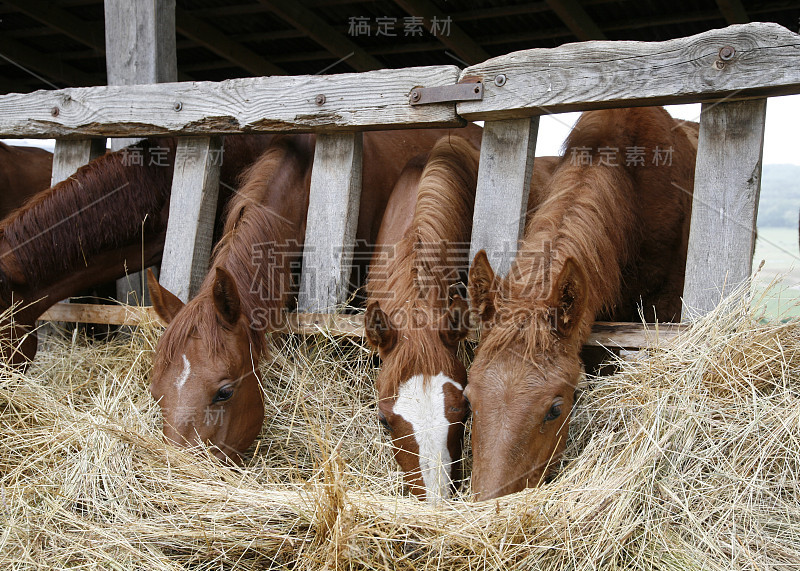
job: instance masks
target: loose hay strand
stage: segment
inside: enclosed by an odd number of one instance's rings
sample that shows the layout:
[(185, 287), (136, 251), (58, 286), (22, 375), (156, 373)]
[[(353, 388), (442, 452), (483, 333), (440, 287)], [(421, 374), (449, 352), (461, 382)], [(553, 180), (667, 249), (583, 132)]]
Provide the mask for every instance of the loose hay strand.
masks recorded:
[(662, 346), (638, 361), (620, 361), (617, 375), (586, 379), (573, 421), (561, 472), (552, 483), (491, 502), (471, 503), (466, 492), (436, 509), (402, 494), (402, 481), (375, 417), (374, 356), (359, 342), (327, 336), (272, 336), (270, 361), (262, 364), (266, 417), (263, 432), (244, 467), (232, 471), (210, 457), (164, 447), (160, 432), (160, 414), (146, 387), (157, 328), (145, 328), (107, 343), (89, 342), (71, 334), (47, 337), (47, 346), (25, 374), (7, 367), (0, 372), (0, 563), (12, 568), (259, 569), (605, 569), (666, 570), (791, 569), (800, 559), (800, 329), (796, 321), (762, 320), (746, 295), (738, 293), (668, 346)]

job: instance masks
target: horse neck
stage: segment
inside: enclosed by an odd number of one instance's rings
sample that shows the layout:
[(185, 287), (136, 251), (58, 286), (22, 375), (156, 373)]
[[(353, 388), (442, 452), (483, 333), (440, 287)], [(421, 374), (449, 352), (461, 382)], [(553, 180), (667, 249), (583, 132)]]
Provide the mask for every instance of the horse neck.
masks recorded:
[(409, 304), (435, 312), (447, 307), (451, 288), (467, 271), (469, 241), (471, 236), (477, 172), (478, 152), (470, 143), (458, 136), (439, 140), (434, 146), (420, 176), (411, 225), (395, 248), (394, 258), (388, 261), (384, 283), (377, 279), (371, 285), (371, 291), (395, 292), (393, 298), (383, 310), (391, 312)]
[(25, 313), (37, 317), (49, 306), (90, 286), (121, 277), (127, 271), (137, 271), (142, 263), (156, 263), (162, 251), (172, 168), (148, 168), (152, 147), (158, 144), (168, 151), (172, 148), (168, 140), (155, 143), (141, 142), (143, 166), (126, 165), (122, 151), (105, 155), (78, 170), (76, 174), (53, 187), (40, 192), (0, 223), (0, 277), (2, 281), (4, 302), (19, 301), (23, 306), (33, 302)]
[[(313, 137), (308, 136), (278, 137), (253, 166), (244, 173), (241, 186), (231, 201), (225, 223), (225, 232), (215, 250), (211, 270), (204, 281), (197, 297), (212, 304), (217, 267), (226, 270), (234, 280), (244, 315), (250, 320), (251, 329), (262, 331), (264, 324), (274, 328), (280, 321), (282, 311), (292, 290), (292, 266), (301, 256), (305, 233), (305, 222), (310, 184), (310, 169), (313, 156)], [(253, 334), (254, 340), (264, 336)]]
[(566, 261), (571, 259), (585, 272), (587, 281), (587, 314), (592, 320), (597, 312), (616, 303), (621, 287), (621, 269), (629, 258), (637, 234), (631, 198), (633, 184), (626, 170), (620, 167), (568, 165), (565, 161), (552, 177), (542, 203), (529, 221), (519, 253), (505, 284), (506, 295), (515, 303), (538, 306), (551, 299), (554, 288)]

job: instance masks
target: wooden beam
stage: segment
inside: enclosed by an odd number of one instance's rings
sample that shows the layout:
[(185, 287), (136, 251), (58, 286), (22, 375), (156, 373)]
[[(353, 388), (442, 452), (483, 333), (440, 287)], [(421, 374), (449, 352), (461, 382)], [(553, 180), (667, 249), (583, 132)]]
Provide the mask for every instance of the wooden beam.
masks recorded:
[[(752, 23), (708, 31), (689, 37), (659, 42), (622, 42), (602, 41), (567, 44), (551, 49), (530, 49), (501, 56), (463, 70), (461, 77), (482, 79), (484, 87), (483, 100), (457, 103), (457, 113), (468, 120), (493, 120), (572, 111), (642, 105), (655, 105), (739, 99), (800, 93), (800, 68), (797, 64), (800, 51), (800, 36), (774, 23)], [(735, 51), (732, 59), (720, 61), (720, 49), (725, 46), (733, 47)], [(494, 78), (502, 73), (508, 80), (501, 86), (495, 85)]]
[(746, 101), (702, 104), (690, 231), (684, 290), (684, 320), (693, 312), (705, 313), (712, 310), (725, 295), (729, 294), (750, 277), (756, 235), (755, 228), (759, 197), (766, 104), (766, 98)]
[(269, 62), (262, 57), (243, 45), (231, 39), (212, 26), (195, 17), (185, 10), (176, 7), (176, 28), (178, 32), (202, 45), (209, 50), (256, 76), (277, 75), (286, 74), (285, 70)]
[[(156, 3), (139, 3), (116, 0), (109, 0), (104, 4), (106, 20), (105, 29), (108, 33), (106, 37), (106, 66), (109, 85), (127, 85), (172, 82), (179, 80), (184, 81), (191, 81), (191, 77), (177, 70), (177, 54), (175, 30), (174, 0), (166, 0)], [(119, 150), (133, 141), (127, 140), (112, 141), (112, 150)]]
[(482, 138), (473, 220), (473, 226), (470, 251), (470, 262), (480, 249), (484, 249), (493, 268), (498, 275), (505, 276), (516, 256), (519, 240), (523, 236), (539, 121), (538, 117), (512, 120), (486, 122)]
[[(139, 84), (151, 84), (176, 81), (178, 75), (175, 30), (175, 0), (160, 0), (156, 2), (131, 2), (127, 0), (105, 0), (104, 5), (106, 44), (106, 66), (109, 85), (124, 86)], [(140, 273), (133, 273), (117, 280), (117, 299), (124, 302), (148, 304), (149, 300), (145, 281)], [(112, 139), (110, 147), (114, 151), (135, 143), (137, 139)]]
[(176, 155), (170, 203), (170, 210), (161, 268), (160, 283), (185, 303), (195, 295), (208, 271), (219, 186), (219, 176), (222, 154), (222, 140), (218, 137), (188, 137), (179, 139)]
[(545, 1), (541, 1), (531, 3), (510, 5), (508, 6), (496, 6), (451, 13), (452, 17), (455, 22), (462, 22), (525, 15), (545, 12), (551, 10)]
[(109, 86), (0, 96), (0, 137), (81, 138), (96, 136), (128, 137), (158, 135), (197, 135), (266, 132), (327, 132), (404, 127), (464, 126), (464, 122), (456, 114), (452, 102), (412, 107), (408, 101), (411, 90), (417, 86), (433, 87), (456, 83), (459, 70), (456, 66), (431, 66), (323, 76), (281, 76), (237, 79), (220, 82), (202, 82), (125, 86)]
[[(599, 345), (609, 347), (634, 348), (652, 347), (669, 344), (679, 335), (687, 330), (689, 326), (685, 324), (662, 323), (656, 324), (596, 322), (593, 326), (587, 345)], [(109, 305), (56, 303), (40, 317), (40, 321), (54, 321), (125, 325), (134, 326), (148, 324), (159, 324), (160, 320), (152, 307), (145, 307), (121, 305)], [(281, 333), (311, 335), (321, 333), (337, 336), (364, 337), (363, 315), (352, 315), (305, 313), (285, 313), (285, 326), (276, 332)], [(473, 331), (472, 337), (474, 341), (476, 332)]]
[[(68, 85), (96, 85), (104, 82), (104, 78), (100, 76), (83, 72), (67, 64), (60, 61), (56, 55), (43, 53), (0, 34), (0, 64), (4, 60), (30, 73), (32, 71), (42, 75), (46, 79)], [(53, 86), (44, 81), (41, 87), (49, 89)]]
[(312, 172), (300, 288), (297, 307), (302, 311), (333, 311), (337, 305), (346, 301), (358, 219), (361, 190), (362, 158), (362, 132), (321, 135), (317, 136)]
[(580, 41), (595, 40), (603, 40), (607, 37), (576, 0), (546, 0), (547, 4), (556, 14), (559, 18)]
[(70, 140), (57, 140), (55, 145), (51, 178), (51, 187), (71, 176), (82, 166), (106, 153), (106, 138)]
[(357, 71), (366, 71), (380, 69), (384, 67), (382, 63), (368, 54), (361, 48), (342, 34), (311, 10), (305, 7), (298, 0), (259, 0), (259, 2), (269, 7), (281, 18), (303, 32), (309, 37), (337, 57), (342, 59), (348, 66)]
[(41, 0), (4, 0), (5, 4), (14, 6), (16, 9), (64, 35), (82, 44), (92, 48), (99, 54), (103, 54), (105, 50), (104, 31), (103, 25), (87, 22), (74, 16), (54, 3)]
[(728, 24), (744, 24), (750, 22), (750, 19), (743, 5), (740, 0), (716, 0), (717, 5), (724, 18)]
[[(451, 16), (445, 32), (435, 34), (436, 39), (465, 61), (467, 65), (478, 63), (489, 58), (489, 54), (453, 21)], [(396, 4), (412, 16), (422, 17), (425, 23), (430, 25), (434, 18), (442, 21), (443, 15), (441, 10), (428, 0), (394, 0)]]

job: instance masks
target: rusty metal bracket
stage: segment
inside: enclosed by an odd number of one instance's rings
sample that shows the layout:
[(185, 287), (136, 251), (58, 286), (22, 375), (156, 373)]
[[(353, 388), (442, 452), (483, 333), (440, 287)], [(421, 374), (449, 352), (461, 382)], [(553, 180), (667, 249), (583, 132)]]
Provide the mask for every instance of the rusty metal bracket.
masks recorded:
[(470, 82), (434, 87), (417, 87), (412, 90), (409, 96), (409, 103), (412, 105), (419, 105), (446, 102), (453, 102), (475, 100), (481, 100), (483, 97), (483, 84), (480, 82)]

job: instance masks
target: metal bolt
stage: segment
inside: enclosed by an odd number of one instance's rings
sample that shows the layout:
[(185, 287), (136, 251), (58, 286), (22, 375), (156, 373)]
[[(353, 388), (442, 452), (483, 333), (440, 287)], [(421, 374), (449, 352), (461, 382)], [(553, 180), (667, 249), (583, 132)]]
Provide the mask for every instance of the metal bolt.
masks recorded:
[(50, 112), (53, 117), (57, 117), (59, 115), (60, 111), (58, 107), (53, 107), (50, 111)]
[(421, 94), (419, 90), (418, 89), (414, 89), (411, 93), (410, 98), (412, 102), (418, 102), (421, 98)]
[(494, 78), (494, 82), (496, 86), (501, 87), (506, 83), (507, 79), (506, 75), (504, 74), (499, 74)]
[(719, 57), (724, 61), (729, 61), (734, 57), (735, 53), (735, 49), (731, 46), (725, 46), (720, 49), (719, 53)]
[(178, 112), (182, 110), (182, 102), (175, 102), (175, 103), (173, 107), (176, 112)]
[(323, 94), (319, 94), (315, 97), (315, 101), (317, 105), (323, 105), (326, 101), (326, 96)]
[(717, 70), (721, 70), (725, 68), (725, 62), (721, 60), (717, 60), (714, 62), (714, 66)]
[(473, 90), (476, 94), (480, 93), (481, 89), (481, 87), (480, 83), (477, 83), (474, 88)]

